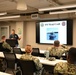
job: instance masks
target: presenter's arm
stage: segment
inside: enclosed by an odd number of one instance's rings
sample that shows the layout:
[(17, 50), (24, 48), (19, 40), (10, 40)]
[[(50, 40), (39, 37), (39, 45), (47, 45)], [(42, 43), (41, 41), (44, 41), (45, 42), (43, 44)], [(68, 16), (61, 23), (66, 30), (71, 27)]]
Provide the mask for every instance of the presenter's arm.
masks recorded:
[(21, 40), (21, 37), (19, 37), (18, 40)]
[(20, 37), (17, 35), (18, 40), (21, 40), (21, 35)]

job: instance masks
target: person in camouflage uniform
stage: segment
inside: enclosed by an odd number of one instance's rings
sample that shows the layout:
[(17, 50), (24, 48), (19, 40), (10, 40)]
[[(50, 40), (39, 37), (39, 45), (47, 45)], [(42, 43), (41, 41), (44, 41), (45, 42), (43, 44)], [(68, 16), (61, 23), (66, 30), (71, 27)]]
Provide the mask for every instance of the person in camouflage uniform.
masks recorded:
[(63, 45), (60, 45), (60, 42), (57, 40), (54, 41), (54, 45), (55, 46), (51, 47), (48, 48), (50, 56), (56, 56), (61, 57), (63, 53), (67, 52), (68, 51), (68, 47)]
[[(22, 55), (20, 59), (25, 60), (33, 60), (36, 66), (36, 68), (38, 71), (39, 72), (40, 72), (41, 68), (42, 70), (42, 65), (39, 60), (40, 59), (38, 59), (34, 56), (31, 55), (32, 51), (32, 49), (31, 45), (26, 45), (25, 50), (26, 53)], [(36, 74), (40, 75), (40, 73), (39, 73)]]
[[(11, 52), (12, 50), (12, 49), (8, 43), (6, 41), (6, 37), (4, 36), (1, 37), (0, 46), (0, 51), (5, 52)], [(5, 71), (6, 67), (6, 65), (4, 59), (0, 58), (0, 71)]]
[(3, 47), (2, 51), (9, 52), (13, 51), (12, 50), (12, 47), (6, 42), (6, 38), (7, 37), (3, 36), (2, 35), (0, 43), (2, 43), (2, 49)]
[(73, 47), (69, 49), (67, 57), (67, 62), (61, 62), (56, 64), (54, 70), (54, 75), (60, 75), (58, 74), (67, 75), (76, 75), (76, 48)]

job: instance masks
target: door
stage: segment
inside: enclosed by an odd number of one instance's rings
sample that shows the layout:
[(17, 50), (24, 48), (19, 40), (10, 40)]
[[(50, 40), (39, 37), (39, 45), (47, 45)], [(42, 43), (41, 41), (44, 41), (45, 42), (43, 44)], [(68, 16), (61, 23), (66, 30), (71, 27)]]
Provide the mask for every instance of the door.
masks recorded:
[(1, 41), (1, 36), (6, 36), (6, 38), (9, 38), (9, 26), (0, 26), (0, 39)]

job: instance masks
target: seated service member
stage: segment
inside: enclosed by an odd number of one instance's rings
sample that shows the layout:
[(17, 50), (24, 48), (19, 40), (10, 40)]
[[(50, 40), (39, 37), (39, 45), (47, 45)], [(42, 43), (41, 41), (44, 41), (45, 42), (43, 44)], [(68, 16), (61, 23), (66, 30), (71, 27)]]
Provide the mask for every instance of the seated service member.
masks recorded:
[(61, 57), (63, 53), (67, 52), (68, 51), (68, 47), (63, 45), (60, 45), (60, 42), (57, 40), (54, 41), (54, 45), (55, 46), (51, 47), (48, 48), (50, 56), (56, 56)]
[[(32, 49), (31, 45), (26, 45), (25, 50), (26, 53), (22, 55), (20, 59), (27, 60), (33, 60), (36, 65), (36, 67), (38, 71), (39, 73), (41, 69), (42, 69), (42, 65), (39, 60), (35, 57), (31, 55), (32, 51)], [(39, 74), (39, 75), (40, 75), (41, 74)]]
[(58, 74), (67, 75), (76, 75), (76, 48), (73, 47), (69, 49), (67, 57), (67, 62), (63, 62), (57, 63), (54, 69), (54, 75), (60, 75)]
[(0, 43), (1, 45), (2, 51), (0, 48), (1, 51), (10, 52), (12, 51), (12, 47), (6, 42), (6, 38), (7, 37), (3, 36), (2, 35)]

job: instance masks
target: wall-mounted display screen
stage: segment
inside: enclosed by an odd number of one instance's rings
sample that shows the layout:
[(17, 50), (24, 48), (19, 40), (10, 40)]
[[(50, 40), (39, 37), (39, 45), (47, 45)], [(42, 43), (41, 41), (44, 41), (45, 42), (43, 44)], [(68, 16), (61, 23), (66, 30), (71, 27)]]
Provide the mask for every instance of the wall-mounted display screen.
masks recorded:
[(65, 20), (67, 19), (63, 20), (58, 20), (44, 21), (40, 21), (36, 23), (36, 43), (47, 44), (53, 44), (55, 40), (59, 40), (61, 44), (63, 44), (72, 45), (73, 31), (73, 20), (69, 19)]

